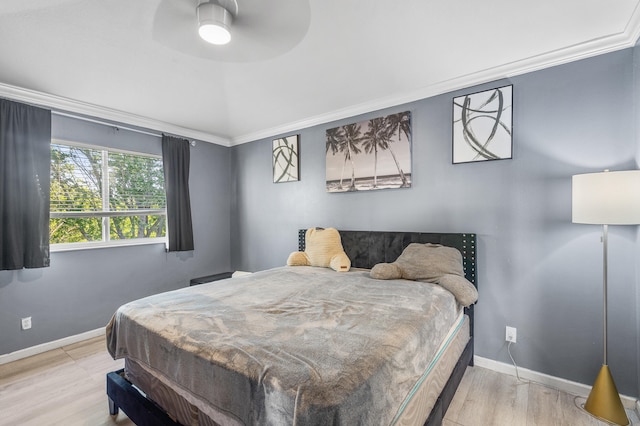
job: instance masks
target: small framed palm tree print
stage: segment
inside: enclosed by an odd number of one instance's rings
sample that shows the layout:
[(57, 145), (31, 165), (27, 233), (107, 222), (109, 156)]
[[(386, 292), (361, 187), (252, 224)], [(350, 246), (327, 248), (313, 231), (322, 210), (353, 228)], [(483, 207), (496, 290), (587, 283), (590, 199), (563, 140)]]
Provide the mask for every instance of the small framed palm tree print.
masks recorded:
[(272, 159), (273, 181), (275, 183), (299, 181), (299, 139), (298, 135), (294, 135), (272, 140)]
[(512, 99), (513, 85), (501, 87), (453, 98), (453, 164), (483, 161), (506, 159), (512, 158)]
[(348, 192), (411, 187), (411, 147), (412, 143), (411, 112), (407, 111), (341, 126), (326, 130), (326, 192)]

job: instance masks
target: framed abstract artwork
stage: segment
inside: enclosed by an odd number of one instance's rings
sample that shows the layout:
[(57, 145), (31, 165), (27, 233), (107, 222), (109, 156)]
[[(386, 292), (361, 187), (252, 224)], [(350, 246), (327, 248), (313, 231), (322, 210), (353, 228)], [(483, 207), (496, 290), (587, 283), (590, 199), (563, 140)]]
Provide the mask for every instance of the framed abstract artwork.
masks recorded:
[(294, 135), (272, 140), (272, 159), (273, 181), (275, 183), (299, 181), (299, 156), (298, 135)]
[(412, 142), (411, 111), (407, 111), (348, 124), (326, 130), (326, 192), (348, 192), (411, 187), (411, 152)]
[(512, 101), (513, 85), (501, 87), (453, 98), (453, 129), (452, 156), (454, 164), (483, 161), (506, 159), (512, 158), (512, 120), (513, 116)]

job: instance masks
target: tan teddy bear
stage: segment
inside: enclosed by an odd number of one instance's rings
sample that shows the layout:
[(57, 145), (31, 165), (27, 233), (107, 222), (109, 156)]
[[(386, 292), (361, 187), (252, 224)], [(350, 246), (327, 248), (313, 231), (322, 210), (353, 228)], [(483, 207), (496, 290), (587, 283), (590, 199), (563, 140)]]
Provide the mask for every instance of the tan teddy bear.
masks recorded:
[(305, 238), (305, 252), (296, 251), (290, 254), (287, 261), (287, 266), (308, 266), (329, 267), (339, 272), (344, 272), (349, 271), (351, 263), (343, 248), (339, 232), (333, 228), (311, 228), (306, 231)]

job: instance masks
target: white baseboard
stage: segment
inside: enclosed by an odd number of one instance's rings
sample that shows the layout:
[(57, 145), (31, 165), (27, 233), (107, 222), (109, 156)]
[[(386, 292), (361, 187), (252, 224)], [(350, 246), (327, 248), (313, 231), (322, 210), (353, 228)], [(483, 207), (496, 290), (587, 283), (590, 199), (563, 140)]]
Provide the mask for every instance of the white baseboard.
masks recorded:
[(25, 358), (76, 343), (96, 337), (105, 335), (105, 327), (89, 331), (50, 342), (45, 343), (6, 354), (0, 356), (0, 365)]
[(234, 273), (233, 271), (232, 277), (236, 277), (245, 275), (249, 275), (253, 273), (249, 272), (243, 271), (235, 271)]
[[(524, 368), (518, 366), (518, 374), (521, 379), (538, 383), (554, 388), (573, 395), (587, 397), (591, 390), (591, 386), (552, 376)], [(513, 365), (485, 358), (478, 356), (474, 356), (474, 365), (480, 367), (501, 373), (516, 376), (516, 371)], [(623, 395), (620, 395), (621, 401), (626, 409), (635, 409), (636, 412), (640, 413), (640, 401), (635, 398)]]

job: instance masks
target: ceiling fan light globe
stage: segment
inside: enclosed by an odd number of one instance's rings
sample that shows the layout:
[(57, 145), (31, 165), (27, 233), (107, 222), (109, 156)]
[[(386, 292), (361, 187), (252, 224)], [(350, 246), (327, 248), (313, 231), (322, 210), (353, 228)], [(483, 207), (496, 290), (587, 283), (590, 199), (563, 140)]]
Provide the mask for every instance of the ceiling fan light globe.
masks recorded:
[(202, 39), (207, 42), (212, 44), (219, 45), (223, 45), (229, 43), (231, 39), (231, 35), (228, 29), (218, 25), (210, 24), (205, 24), (199, 26), (199, 34)]
[(227, 9), (212, 1), (200, 4), (197, 8), (197, 13), (199, 29), (199, 34), (202, 39), (212, 44), (221, 45), (229, 43), (231, 39), (230, 29), (233, 18), (232, 14)]

